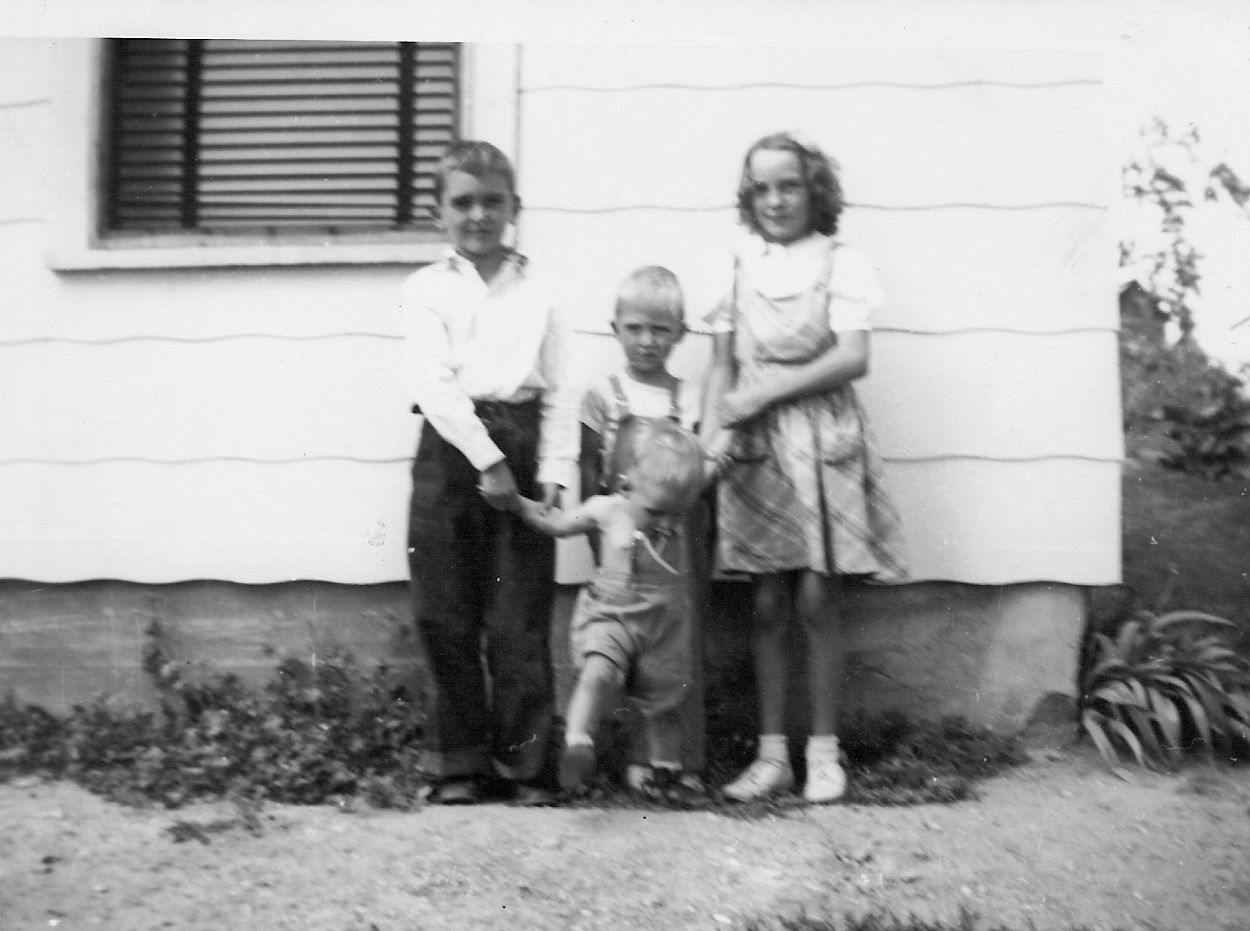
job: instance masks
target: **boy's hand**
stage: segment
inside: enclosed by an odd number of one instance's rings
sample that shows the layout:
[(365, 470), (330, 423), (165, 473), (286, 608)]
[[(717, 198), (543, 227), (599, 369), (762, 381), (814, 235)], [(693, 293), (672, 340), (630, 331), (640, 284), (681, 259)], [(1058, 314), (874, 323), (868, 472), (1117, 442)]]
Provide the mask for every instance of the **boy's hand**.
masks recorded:
[(488, 505), (497, 510), (514, 510), (518, 491), (513, 475), (505, 460), (501, 460), (480, 473), (479, 490)]

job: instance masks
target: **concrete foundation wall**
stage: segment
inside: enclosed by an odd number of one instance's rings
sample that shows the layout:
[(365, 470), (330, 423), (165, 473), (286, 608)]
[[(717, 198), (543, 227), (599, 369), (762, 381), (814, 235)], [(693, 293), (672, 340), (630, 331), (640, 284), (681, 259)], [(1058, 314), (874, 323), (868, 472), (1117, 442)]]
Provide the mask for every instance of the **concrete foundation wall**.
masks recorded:
[[(148, 704), (155, 697), (141, 667), (146, 630), (153, 621), (160, 622), (167, 651), (175, 658), (235, 671), (249, 682), (264, 682), (274, 664), (273, 653), (309, 656), (344, 646), (364, 661), (380, 661), (419, 677), (421, 664), (408, 620), (409, 595), (405, 584), (350, 586), (311, 582), (256, 586), (207, 581), (152, 586), (108, 580), (53, 586), (0, 580), (0, 694), (60, 711), (100, 693)], [(1005, 732), (1021, 729), (1044, 696), (1073, 696), (1084, 615), (1083, 591), (1075, 586), (1042, 583), (992, 587), (944, 583), (927, 583), (887, 588), (860, 586), (848, 592), (846, 711), (896, 709), (916, 719), (958, 715)], [(713, 584), (705, 613), (706, 686), (709, 704), (727, 699), (748, 707), (750, 596), (746, 584), (725, 582)], [(565, 647), (567, 623), (576, 588), (561, 587), (553, 620), (553, 646), (561, 705), (570, 690), (573, 672)], [(803, 694), (800, 668), (792, 685), (797, 696)]]

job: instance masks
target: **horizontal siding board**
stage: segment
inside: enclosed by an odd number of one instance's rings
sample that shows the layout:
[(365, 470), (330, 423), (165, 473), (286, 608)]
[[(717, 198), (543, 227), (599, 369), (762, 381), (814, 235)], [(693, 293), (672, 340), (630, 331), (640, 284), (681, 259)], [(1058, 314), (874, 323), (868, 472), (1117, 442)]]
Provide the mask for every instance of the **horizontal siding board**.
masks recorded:
[(53, 43), (50, 39), (3, 36), (0, 40), (0, 106), (29, 105), (33, 101), (45, 101), (49, 98), (52, 81), (51, 67)]
[(175, 340), (220, 339), (247, 333), (299, 338), (346, 332), (374, 333), (398, 337), (404, 331), (398, 303), (402, 281), (414, 269), (402, 266), (312, 266), (297, 268), (192, 269), (166, 272), (122, 271), (85, 275), (58, 275), (47, 267), (44, 252), (49, 244), (38, 226), (0, 224), (0, 253), (11, 272), (5, 279), (4, 310), (0, 328), (0, 354), (10, 343), (33, 340), (113, 340), (140, 337)]
[(4, 466), (0, 488), (0, 517), (6, 529), (0, 540), (0, 562), (4, 576), (51, 583), (106, 578), (152, 583), (211, 578), (255, 584), (306, 579), (362, 584), (406, 579), (405, 537), (408, 478), (405, 464), (376, 465), (338, 462), (315, 462), (275, 465), (220, 462), (177, 466), (114, 462), (93, 466)]
[[(989, 327), (1035, 332), (1118, 328), (1118, 318), (1110, 272), (1113, 253), (1107, 241), (1104, 215), (1067, 209), (1027, 212), (965, 211), (895, 212), (851, 209), (844, 218), (843, 239), (865, 251), (875, 264), (888, 299), (873, 319), (875, 328), (944, 332)], [(605, 214), (571, 214), (531, 207), (522, 221), (522, 246), (540, 255), (559, 256), (563, 296), (579, 327), (607, 331), (618, 283), (634, 268), (647, 264), (668, 265), (682, 280), (689, 321), (695, 326), (719, 297), (730, 272), (728, 248), (738, 230), (733, 212), (685, 213), (669, 210), (644, 210)]]
[[(207, 343), (140, 342), (98, 346), (58, 343), (0, 350), (0, 397), (40, 399), (38, 404), (8, 405), (2, 419), (5, 438), (1, 459), (76, 461), (128, 457), (177, 461), (217, 457), (275, 460), (337, 455), (382, 461), (409, 456), (415, 444), (416, 423), (408, 412), (402, 344), (399, 340), (346, 337), (311, 341), (249, 339)], [(1042, 336), (975, 332), (945, 336), (881, 333), (873, 339), (873, 372), (860, 387), (886, 457), (900, 459), (970, 456), (1009, 460), (1057, 456), (1118, 460), (1122, 451), (1114, 334), (1096, 332)], [(575, 378), (581, 384), (622, 365), (619, 345), (609, 336), (582, 334), (575, 349)], [(676, 355), (674, 371), (700, 382), (709, 349), (707, 337), (690, 336)], [(1054, 386), (1079, 381), (1082, 391), (1057, 392)], [(45, 411), (59, 412), (50, 424)]]
[[(374, 465), (334, 462), (310, 462), (287, 465), (215, 463), (177, 466), (116, 462), (87, 467), (6, 467), (0, 489), (0, 514), (7, 531), (0, 539), (0, 562), (7, 576), (50, 582), (111, 578), (153, 583), (217, 577), (255, 584), (303, 578), (357, 584), (401, 580), (407, 576), (404, 549), (408, 472), (403, 464)], [(1029, 463), (955, 461), (887, 464), (887, 486), (904, 519), (913, 578), (988, 584), (1049, 580), (1088, 585), (1113, 584), (1119, 580), (1119, 465), (1066, 460)]]
[[(32, 140), (50, 138), (53, 115), (50, 102), (37, 102), (29, 105), (0, 110), (0, 178), (3, 178), (3, 193), (0, 197), (0, 222), (47, 217), (50, 209), (50, 179), (41, 149), (30, 144)], [(5, 278), (11, 277), (12, 272), (6, 271)]]
[(1056, 127), (1062, 127), (1062, 138), (1097, 147), (1104, 119), (1099, 88), (1078, 84), (1041, 91), (999, 87), (960, 87), (938, 92), (889, 87), (842, 91), (753, 88), (718, 94), (678, 89), (646, 89), (613, 95), (571, 91), (522, 97), (522, 165), (548, 164), (553, 154), (545, 150), (549, 135), (571, 125), (580, 131), (559, 133), (561, 164), (606, 166), (604, 171), (534, 172), (526, 177), (526, 196), (531, 205), (586, 209), (638, 204), (707, 208), (731, 204), (743, 151), (759, 135), (795, 127), (818, 142), (840, 161), (849, 201), (888, 206), (946, 203), (1031, 204), (1057, 202), (1104, 204), (1112, 193), (1113, 175), (1099, 158), (1073, 159), (1068, 145), (1057, 143)]
[(404, 389), (402, 343), (398, 340), (346, 337), (321, 340), (246, 339), (207, 343), (136, 342), (99, 346), (59, 343), (0, 350), (0, 397), (38, 399), (38, 403), (7, 405), (0, 417), (5, 437), (1, 459), (32, 458), (79, 461), (119, 456), (179, 460), (221, 456), (266, 459), (336, 456), (381, 459), (410, 456), (417, 436)]
[[(971, 456), (1007, 460), (1071, 456), (1119, 462), (1123, 454), (1116, 335), (1106, 331), (1041, 336), (984, 332), (934, 336), (890, 332), (872, 337), (872, 370), (860, 388), (880, 440), (883, 456), (903, 460), (956, 456)], [(1056, 390), (1056, 385), (1080, 385), (1079, 390)]]
[(1108, 585), (1120, 582), (1120, 463), (1061, 459), (1014, 463), (956, 459), (931, 462), (891, 462), (886, 467), (886, 485), (901, 512), (913, 580), (958, 581), (979, 584), (997, 584), (1049, 580), (1081, 585)]
[(663, 45), (638, 46), (589, 43), (577, 45), (545, 44), (539, 49), (527, 49), (522, 58), (522, 92), (542, 87), (576, 85), (581, 87), (616, 88), (648, 84), (671, 84), (739, 86), (757, 83), (800, 84), (883, 82), (935, 85), (966, 81), (995, 81), (1021, 84), (1102, 80), (1103, 69), (1100, 55), (1079, 51), (1034, 53), (982, 50), (961, 51), (865, 50), (839, 47), (838, 37), (829, 35), (819, 47), (787, 46), (780, 55), (778, 47)]

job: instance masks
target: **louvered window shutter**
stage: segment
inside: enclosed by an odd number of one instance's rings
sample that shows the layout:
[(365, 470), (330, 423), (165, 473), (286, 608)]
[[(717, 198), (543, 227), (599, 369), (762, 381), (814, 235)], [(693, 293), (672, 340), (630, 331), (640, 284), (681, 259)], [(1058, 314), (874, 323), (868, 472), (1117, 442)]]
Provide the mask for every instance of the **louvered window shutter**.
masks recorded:
[(458, 136), (459, 52), (456, 44), (157, 39), (126, 39), (113, 42), (112, 94), (109, 132), (105, 231), (116, 233), (333, 233), (410, 229), (430, 226), (434, 167), (443, 149)]

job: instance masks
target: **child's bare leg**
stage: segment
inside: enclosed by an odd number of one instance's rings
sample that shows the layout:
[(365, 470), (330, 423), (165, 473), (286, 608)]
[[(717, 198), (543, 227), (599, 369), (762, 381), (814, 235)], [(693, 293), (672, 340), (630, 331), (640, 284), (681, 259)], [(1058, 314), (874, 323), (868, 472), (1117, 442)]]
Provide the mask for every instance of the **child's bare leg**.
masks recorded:
[(789, 791), (794, 784), (787, 743), (786, 708), (790, 668), (789, 635), (794, 609), (792, 579), (785, 575), (756, 576), (753, 587), (753, 612), (752, 644), (757, 692), (760, 706), (760, 736), (756, 760), (736, 779), (721, 789), (730, 800), (747, 801)]
[(841, 599), (839, 581), (806, 571), (799, 581), (798, 615), (806, 637), (809, 661), (808, 672), (812, 727), (806, 750), (807, 774), (803, 795), (810, 802), (822, 803), (834, 801), (845, 793), (846, 777), (841, 765), (837, 733), (837, 716), (844, 670)]
[(803, 573), (799, 583), (797, 614), (807, 642), (809, 695), (811, 710), (811, 734), (816, 735), (832, 735), (837, 733), (837, 717), (844, 671), (844, 651), (840, 586), (837, 580), (810, 571)]
[(793, 609), (792, 594), (788, 578), (782, 575), (756, 576), (753, 586), (753, 612), (752, 645), (757, 690), (760, 707), (760, 733), (765, 734), (786, 734), (786, 703), (790, 668), (789, 653), (789, 629)]
[(562, 756), (559, 775), (561, 787), (567, 790), (575, 789), (588, 779), (595, 767), (594, 736), (607, 710), (618, 701), (624, 686), (624, 672), (603, 654), (593, 653), (587, 656), (568, 707), (565, 742), (566, 746)]

